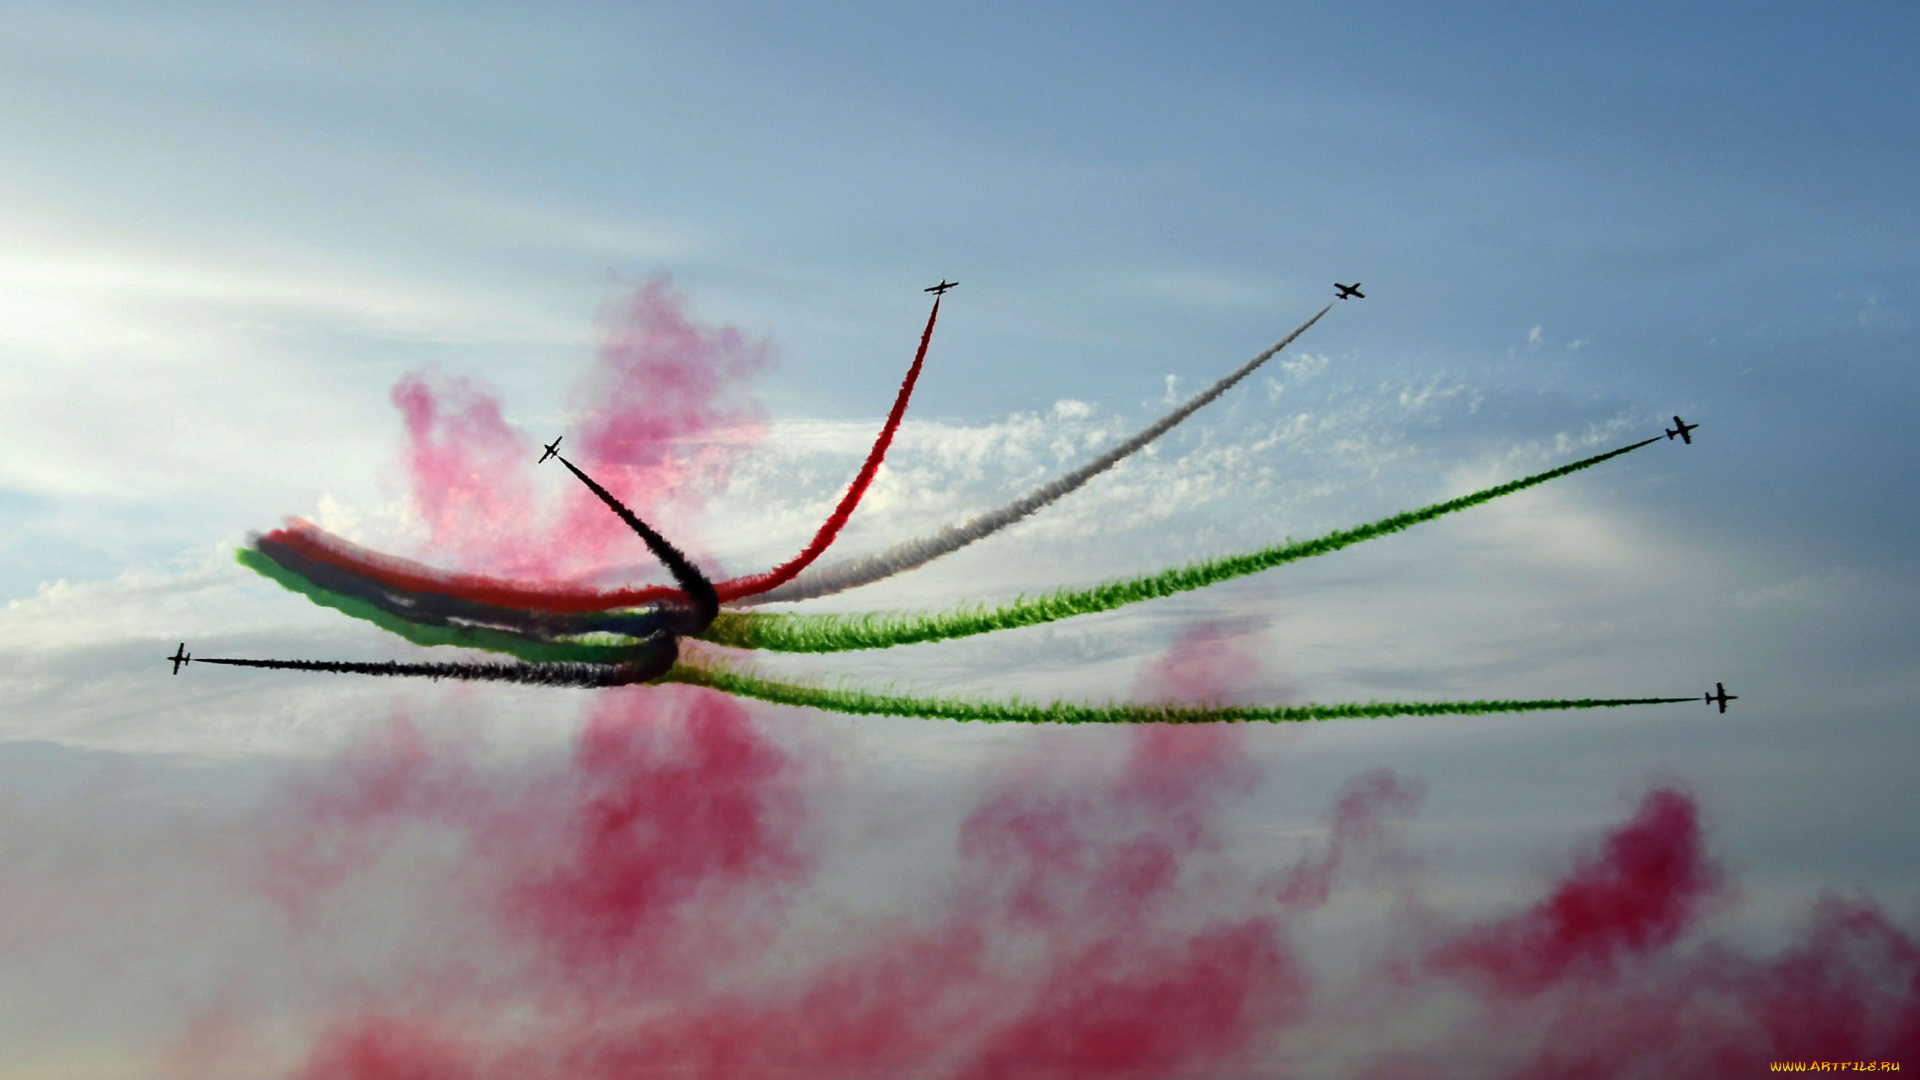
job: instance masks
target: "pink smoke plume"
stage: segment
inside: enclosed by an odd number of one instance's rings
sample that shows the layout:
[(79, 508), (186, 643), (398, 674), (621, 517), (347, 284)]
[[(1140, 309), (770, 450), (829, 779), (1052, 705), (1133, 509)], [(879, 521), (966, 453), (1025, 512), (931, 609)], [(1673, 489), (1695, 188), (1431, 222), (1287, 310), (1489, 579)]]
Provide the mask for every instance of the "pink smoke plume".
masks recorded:
[(1435, 952), (1431, 962), (1442, 971), (1486, 977), (1494, 994), (1523, 997), (1572, 979), (1605, 979), (1630, 958), (1665, 950), (1690, 926), (1702, 902), (1712, 896), (1719, 885), (1720, 871), (1704, 856), (1694, 803), (1679, 791), (1664, 789), (1648, 793), (1631, 823), (1607, 837), (1601, 853), (1582, 862), (1546, 899), (1521, 915), (1468, 930)]
[[(580, 443), (585, 466), (644, 518), (672, 504), (697, 509), (703, 493), (724, 479), (731, 464), (757, 441), (765, 429), (765, 412), (747, 388), (772, 361), (771, 343), (748, 340), (734, 327), (709, 327), (690, 318), (684, 296), (663, 275), (603, 307), (599, 319), (604, 339), (594, 367), (574, 386), (572, 405), (581, 418)], [(593, 537), (596, 553), (613, 543), (630, 543), (629, 535), (592, 500), (575, 491), (563, 527), (570, 543), (577, 536)]]
[(407, 374), (393, 389), (391, 398), (403, 416), (408, 440), (407, 465), (415, 508), (428, 527), (431, 545), (466, 565), (481, 565), (516, 574), (548, 574), (553, 570), (550, 546), (533, 542), (528, 526), (539, 518), (539, 501), (527, 466), (525, 436), (506, 423), (496, 396), (471, 380), (425, 372)]
[[(688, 313), (686, 298), (664, 274), (605, 304), (599, 315), (601, 341), (594, 363), (575, 383), (570, 400), (577, 413), (575, 457), (644, 518), (693, 510), (764, 431), (764, 412), (747, 388), (773, 357), (769, 342), (747, 340), (736, 328), (706, 326)], [(418, 371), (403, 378), (391, 394), (406, 423), (408, 474), (415, 507), (428, 527), (431, 547), (466, 570), (536, 578), (594, 572), (612, 562), (640, 562), (627, 529), (589, 494), (566, 486), (557, 511), (545, 507), (532, 473), (537, 454), (535, 438), (505, 421), (497, 395), (472, 380)]]

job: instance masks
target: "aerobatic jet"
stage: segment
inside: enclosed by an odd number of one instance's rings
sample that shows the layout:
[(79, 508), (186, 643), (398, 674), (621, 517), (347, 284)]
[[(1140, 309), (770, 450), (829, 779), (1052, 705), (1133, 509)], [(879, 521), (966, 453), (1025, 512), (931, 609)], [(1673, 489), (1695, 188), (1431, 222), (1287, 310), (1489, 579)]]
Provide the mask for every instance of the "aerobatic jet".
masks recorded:
[(545, 445), (545, 452), (536, 464), (540, 464), (553, 457), (557, 456), (557, 448), (563, 437), (558, 437), (551, 443)]
[(1360, 291), (1360, 282), (1356, 281), (1353, 285), (1344, 285), (1336, 282), (1335, 286), (1338, 291), (1337, 299), (1345, 299), (1350, 297), (1365, 298), (1365, 294)]
[(1695, 424), (1686, 424), (1677, 414), (1673, 418), (1677, 428), (1666, 430), (1666, 437), (1670, 440), (1679, 436), (1685, 443), (1690, 444), (1691, 440), (1690, 432), (1701, 425)]
[(182, 665), (190, 663), (191, 655), (184, 652), (184, 642), (182, 642), (177, 649), (176, 653), (166, 658), (173, 663), (173, 674), (177, 675)]
[(950, 282), (943, 278), (938, 285), (924, 289), (923, 291), (933, 293), (937, 296), (943, 295), (945, 291), (957, 286), (958, 282)]
[(1711, 693), (1703, 695), (1706, 703), (1711, 704), (1718, 703), (1720, 713), (1725, 714), (1727, 702), (1737, 700), (1737, 696), (1727, 694), (1723, 684), (1716, 682), (1717, 694)]

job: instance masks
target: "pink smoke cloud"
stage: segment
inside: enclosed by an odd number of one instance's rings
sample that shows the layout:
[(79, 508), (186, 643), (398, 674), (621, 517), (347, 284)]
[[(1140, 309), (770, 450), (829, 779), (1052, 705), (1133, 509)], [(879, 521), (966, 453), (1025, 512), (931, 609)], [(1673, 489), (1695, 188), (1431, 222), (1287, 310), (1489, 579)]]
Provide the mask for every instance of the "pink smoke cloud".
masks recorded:
[[(1246, 1061), (1255, 1041), (1302, 1010), (1308, 982), (1256, 880), (1227, 912), (1184, 877), (1197, 860), (1220, 856), (1220, 814), (1256, 782), (1238, 731), (1222, 727), (1148, 728), (1127, 734), (1125, 758), (1104, 778), (1034, 769), (1025, 755), (1007, 764), (952, 838), (955, 868), (936, 912), (860, 928), (792, 970), (765, 969), (759, 957), (792, 921), (815, 868), (803, 766), (734, 700), (691, 689), (644, 688), (599, 696), (567, 762), (532, 772), (490, 776), (466, 742), (430, 740), (404, 722), (295, 786), (263, 857), (267, 892), (312, 928), (314, 907), (347, 902), (393, 851), (421, 847), (412, 833), (458, 841), (415, 917), (439, 925), (479, 916), (497, 973), (482, 965), (453, 980), (432, 961), (402, 960), (377, 989), (349, 992), (319, 1029), (298, 1075), (305, 1080), (423, 1075), (458, 1077), (679, 1075), (909, 1075), (938, 1060), (955, 1076), (1121, 1077)], [(1186, 644), (1209, 644), (1198, 673), (1184, 647), (1145, 678), (1147, 688), (1204, 698), (1226, 693), (1253, 662), (1202, 630)], [(499, 1014), (529, 1014), (539, 1020), (504, 1026)]]
[(1600, 853), (1584, 860), (1547, 898), (1522, 914), (1467, 930), (1435, 951), (1431, 961), (1437, 969), (1456, 975), (1477, 975), (1489, 978), (1494, 994), (1522, 997), (1574, 978), (1599, 979), (1610, 977), (1624, 959), (1663, 950), (1688, 929), (1704, 901), (1718, 889), (1720, 872), (1704, 854), (1695, 805), (1690, 798), (1671, 788), (1648, 793), (1631, 822), (1607, 836)]
[(548, 547), (530, 542), (527, 524), (537, 519), (539, 503), (527, 464), (528, 438), (505, 422), (496, 395), (472, 380), (430, 372), (413, 372), (401, 379), (390, 396), (404, 418), (408, 442), (406, 464), (415, 508), (428, 527), (430, 545), (465, 565), (483, 566), (517, 574), (547, 574), (553, 569)]
[[(675, 534), (684, 535), (707, 493), (724, 480), (731, 464), (763, 435), (766, 415), (751, 392), (752, 379), (772, 363), (771, 343), (749, 340), (735, 328), (707, 326), (689, 314), (686, 297), (662, 275), (603, 305), (598, 317), (601, 339), (593, 365), (576, 380), (569, 398), (576, 418), (565, 450), (647, 520), (665, 515)], [(475, 381), (426, 370), (408, 374), (391, 393), (406, 425), (405, 461), (413, 505), (427, 526), (432, 552), (466, 571), (539, 579), (593, 575), (613, 564), (630, 565), (646, 561), (631, 535), (594, 497), (568, 484), (557, 506), (549, 506), (533, 474), (539, 444), (561, 432), (529, 434), (505, 420), (497, 393)]]
[[(1321, 1073), (1391, 1078), (1449, 1074), (1517, 1078), (1753, 1075), (1770, 1060), (1891, 1060), (1920, 1051), (1920, 942), (1868, 900), (1822, 899), (1787, 948), (1765, 956), (1714, 939), (1707, 920), (1732, 897), (1692, 796), (1670, 785), (1651, 788), (1625, 818), (1574, 849), (1566, 870), (1494, 914), (1463, 923), (1435, 905), (1422, 886), (1430, 867), (1409, 845), (1426, 785), (1382, 769), (1354, 775), (1332, 796), (1319, 837), (1292, 857), (1250, 864), (1234, 838), (1236, 815), (1270, 782), (1251, 743), (1267, 730), (1224, 725), (1033, 733), (991, 766), (958, 820), (919, 826), (879, 887), (924, 899), (839, 913), (822, 899), (838, 850), (866, 835), (825, 821), (851, 781), (790, 710), (765, 709), (690, 687), (636, 687), (596, 695), (566, 756), (496, 761), (482, 743), (402, 718), (332, 762), (301, 772), (254, 821), (252, 886), (285, 916), (286, 950), (305, 985), (297, 1051), (282, 1074), (306, 1080), (839, 1076), (1106, 1078)], [(1251, 642), (1199, 626), (1142, 674), (1137, 694), (1215, 701), (1262, 676)], [(172, 1048), (179, 1075), (246, 1072), (233, 1055), (259, 1052), (245, 1006), (231, 1003)], [(1308, 962), (1317, 918), (1391, 887), (1371, 955), (1333, 969)], [(1398, 1030), (1401, 1016), (1448, 1015), (1444, 1027)]]
[(1693, 798), (1675, 788), (1658, 788), (1645, 795), (1633, 817), (1609, 832), (1537, 901), (1517, 912), (1452, 931), (1431, 946), (1423, 979), (1396, 972), (1402, 990), (1420, 991), (1441, 984), (1466, 992), (1477, 1006), (1447, 1035), (1418, 1051), (1383, 1055), (1366, 1074), (1376, 1080), (1433, 1075), (1437, 1061), (1468, 1067), (1476, 1074), (1527, 1080), (1576, 1077), (1743, 1077), (1765, 1072), (1771, 1062), (1896, 1061), (1920, 1058), (1920, 943), (1872, 902), (1821, 895), (1799, 940), (1772, 958), (1752, 955), (1697, 932), (1703, 913), (1725, 894), (1725, 874), (1707, 852)]

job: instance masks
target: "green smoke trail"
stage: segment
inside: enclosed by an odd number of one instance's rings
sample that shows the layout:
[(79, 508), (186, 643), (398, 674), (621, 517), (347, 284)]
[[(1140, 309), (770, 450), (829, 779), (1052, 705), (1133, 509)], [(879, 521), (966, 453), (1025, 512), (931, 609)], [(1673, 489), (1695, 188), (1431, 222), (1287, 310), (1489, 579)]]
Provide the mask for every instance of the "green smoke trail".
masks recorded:
[(712, 688), (734, 696), (855, 715), (882, 715), (990, 723), (1127, 724), (1148, 723), (1285, 722), (1583, 709), (1694, 702), (1694, 698), (1547, 699), (1438, 702), (1380, 702), (1286, 706), (1187, 706), (1120, 703), (1103, 705), (1065, 702), (1029, 703), (1014, 699), (1004, 701), (889, 695), (854, 689), (830, 689), (763, 678), (751, 670), (715, 664), (698, 664), (681, 661), (658, 680)]
[(416, 623), (381, 609), (367, 601), (327, 590), (283, 567), (257, 550), (241, 547), (234, 556), (238, 563), (319, 605), (368, 622), (420, 646), (457, 646), (507, 654), (531, 663), (563, 662), (613, 664), (629, 659), (636, 642), (558, 640), (545, 641), (488, 628), (456, 625)]
[(993, 608), (982, 606), (935, 613), (861, 613), (830, 615), (797, 615), (723, 611), (708, 629), (695, 636), (715, 644), (773, 651), (818, 653), (883, 648), (949, 639), (1051, 622), (1193, 590), (1295, 561), (1328, 553), (1490, 501), (1590, 467), (1661, 440), (1655, 437), (1482, 491), (1306, 541), (1283, 544), (1250, 553), (1207, 560), (1155, 574), (1109, 583), (1082, 590), (1063, 590)]

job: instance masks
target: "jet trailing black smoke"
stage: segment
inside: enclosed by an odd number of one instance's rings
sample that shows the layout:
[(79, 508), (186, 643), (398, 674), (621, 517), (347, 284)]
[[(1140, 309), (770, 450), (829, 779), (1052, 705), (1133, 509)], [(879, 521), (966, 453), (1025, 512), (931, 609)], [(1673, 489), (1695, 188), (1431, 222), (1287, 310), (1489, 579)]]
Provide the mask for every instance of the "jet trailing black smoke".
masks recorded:
[(551, 687), (601, 688), (645, 682), (664, 674), (671, 662), (664, 667), (638, 661), (609, 664), (571, 663), (473, 662), (404, 663), (400, 662), (358, 662), (194, 657), (195, 662), (243, 667), (342, 674), (500, 682)]

